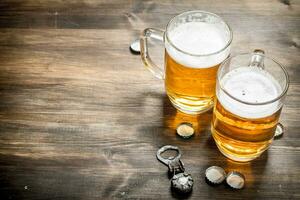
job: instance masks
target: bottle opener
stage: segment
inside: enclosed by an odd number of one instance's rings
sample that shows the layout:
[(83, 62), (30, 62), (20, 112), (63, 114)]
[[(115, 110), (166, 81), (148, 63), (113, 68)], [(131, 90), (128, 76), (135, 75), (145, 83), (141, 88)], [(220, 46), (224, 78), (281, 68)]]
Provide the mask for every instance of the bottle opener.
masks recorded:
[[(168, 166), (169, 175), (171, 175), (172, 176), (171, 181), (171, 188), (180, 193), (188, 193), (192, 191), (193, 186), (193, 182), (194, 182), (191, 175), (185, 172), (184, 164), (183, 163), (180, 159), (181, 155), (181, 152), (178, 147), (169, 145), (168, 145), (161, 147), (157, 152), (156, 156), (159, 161), (167, 166)], [(162, 157), (161, 154), (169, 150), (175, 150), (177, 153), (177, 155), (173, 157), (165, 158)]]

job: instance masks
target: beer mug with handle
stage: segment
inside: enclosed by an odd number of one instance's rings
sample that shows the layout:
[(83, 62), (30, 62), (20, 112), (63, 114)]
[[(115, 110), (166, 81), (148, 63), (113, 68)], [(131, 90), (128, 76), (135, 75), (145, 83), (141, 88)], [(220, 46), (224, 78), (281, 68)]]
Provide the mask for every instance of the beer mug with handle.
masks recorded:
[[(189, 11), (178, 15), (171, 19), (167, 25), (165, 31), (152, 28), (148, 28), (144, 30), (140, 38), (141, 48), (141, 54), (142, 60), (147, 68), (159, 79), (164, 79), (166, 92), (173, 106), (184, 113), (193, 114), (198, 114), (206, 111), (212, 108), (215, 94), (216, 76), (218, 68), (223, 61), (229, 56), (232, 39), (232, 32), (229, 26), (222, 18), (215, 14), (203, 11)], [(164, 43), (165, 51), (165, 69), (159, 67), (152, 61), (148, 52), (148, 38), (160, 40)]]
[(211, 128), (213, 137), (220, 151), (226, 156), (236, 161), (250, 161), (261, 155), (269, 146), (272, 142), (283, 104), (289, 85), (289, 80), (287, 72), (283, 66), (272, 58), (265, 56), (263, 51), (258, 50), (249, 54), (239, 54), (231, 57), (224, 61), (220, 67), (217, 76), (216, 101), (214, 109)]

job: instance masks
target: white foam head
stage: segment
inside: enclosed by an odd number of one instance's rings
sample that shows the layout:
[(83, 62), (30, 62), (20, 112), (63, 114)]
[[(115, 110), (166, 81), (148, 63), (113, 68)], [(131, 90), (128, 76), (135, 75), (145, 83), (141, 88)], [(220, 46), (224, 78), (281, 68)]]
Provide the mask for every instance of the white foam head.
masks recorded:
[[(202, 22), (189, 22), (178, 26), (168, 33), (168, 37), (175, 47), (183, 51), (192, 54), (201, 55), (205, 55), (217, 52), (223, 49), (226, 45), (230, 39), (230, 34), (224, 30), (224, 27), (217, 26), (213, 24)], [(225, 50), (219, 53), (213, 55), (207, 56), (190, 56), (179, 51), (174, 48), (166, 41), (166, 49), (169, 55), (175, 60), (179, 63), (186, 66), (196, 68), (203, 68), (212, 67), (219, 64), (228, 57), (230, 49), (229, 47)]]
[[(260, 69), (256, 67), (241, 67), (233, 70), (226, 74), (220, 81), (224, 89), (232, 96), (240, 100), (245, 102), (256, 103), (261, 103), (265, 102), (270, 101), (278, 97), (282, 92), (282, 88), (278, 82), (271, 74), (264, 70)], [(280, 109), (282, 105), (280, 101), (276, 101), (272, 103), (261, 105), (250, 105), (239, 102), (230, 97), (226, 94), (220, 89), (218, 89), (217, 92), (218, 99), (224, 108), (230, 112), (241, 117), (248, 118), (261, 118), (266, 117), (271, 115)]]

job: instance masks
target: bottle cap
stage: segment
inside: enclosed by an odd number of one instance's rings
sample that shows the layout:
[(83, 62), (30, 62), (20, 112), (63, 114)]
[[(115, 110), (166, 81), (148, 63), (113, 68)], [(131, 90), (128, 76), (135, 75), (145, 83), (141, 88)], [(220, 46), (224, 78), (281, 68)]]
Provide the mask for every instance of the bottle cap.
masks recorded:
[(193, 185), (193, 180), (190, 174), (186, 173), (178, 173), (173, 176), (171, 180), (171, 185), (172, 189), (173, 189), (180, 193), (188, 193), (192, 191)]
[(278, 123), (276, 128), (274, 138), (277, 139), (278, 139), (283, 136), (284, 132), (284, 126), (280, 123)]
[(129, 48), (132, 53), (135, 54), (140, 54), (140, 40), (138, 39), (134, 41), (133, 41), (130, 46), (130, 48)]
[(245, 179), (244, 175), (238, 172), (233, 171), (228, 173), (226, 178), (226, 182), (231, 188), (236, 189), (242, 189), (244, 187), (245, 183)]
[(205, 176), (206, 178), (209, 182), (210, 183), (216, 185), (216, 184), (220, 184), (224, 181), (226, 177), (226, 173), (224, 169), (220, 167), (216, 166), (212, 166), (208, 168), (207, 168), (205, 172)]
[(189, 138), (194, 135), (194, 131), (195, 132), (193, 127), (191, 123), (187, 123), (185, 122), (183, 123), (182, 123), (179, 125), (178, 126), (176, 129), (177, 134), (181, 137), (185, 138)]

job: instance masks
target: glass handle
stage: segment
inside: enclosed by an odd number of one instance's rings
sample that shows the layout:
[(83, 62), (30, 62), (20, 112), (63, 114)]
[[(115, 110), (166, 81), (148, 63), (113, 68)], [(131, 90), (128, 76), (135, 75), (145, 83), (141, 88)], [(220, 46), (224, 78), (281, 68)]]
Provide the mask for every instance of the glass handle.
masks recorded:
[(163, 42), (164, 31), (158, 29), (150, 28), (146, 28), (142, 33), (141, 38), (140, 36), (141, 55), (142, 60), (147, 69), (151, 71), (154, 75), (156, 77), (160, 79), (164, 79), (164, 70), (156, 65), (152, 60), (149, 54), (148, 49), (148, 39), (150, 38)]
[(264, 58), (265, 52), (263, 50), (259, 49), (255, 49), (253, 52), (253, 54), (250, 61), (249, 66), (254, 67), (259, 67), (263, 69), (264, 69)]

